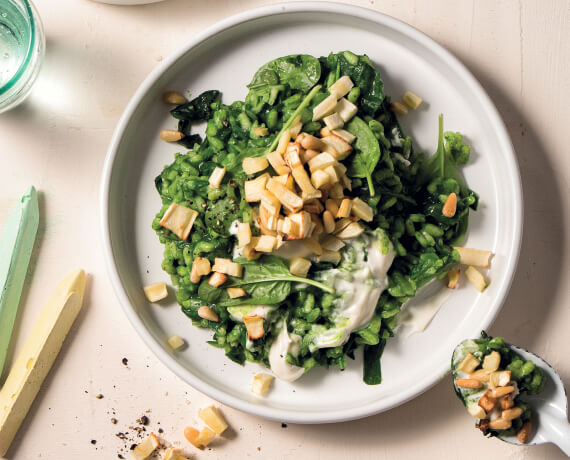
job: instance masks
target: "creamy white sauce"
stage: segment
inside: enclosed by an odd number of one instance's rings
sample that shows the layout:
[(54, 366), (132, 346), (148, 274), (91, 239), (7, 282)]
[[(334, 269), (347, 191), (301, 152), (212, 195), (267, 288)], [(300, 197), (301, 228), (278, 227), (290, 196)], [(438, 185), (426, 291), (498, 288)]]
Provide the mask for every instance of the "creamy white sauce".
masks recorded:
[(264, 319), (266, 319), (270, 313), (276, 309), (277, 307), (273, 305), (251, 305), (247, 306), (241, 306), (227, 307), (228, 312), (234, 321), (239, 322), (243, 322), (243, 316), (260, 316)]
[(391, 143), (393, 146), (400, 147), (402, 146), (402, 140), (401, 134), (397, 126), (392, 129), (392, 136)]
[(269, 354), (269, 361), (270, 367), (273, 372), (279, 379), (290, 382), (294, 381), (301, 377), (304, 372), (304, 368), (289, 364), (286, 360), (287, 353), (290, 353), (295, 356), (299, 354), (301, 337), (295, 334), (289, 334), (287, 328), (286, 322), (284, 320), (281, 331), (272, 343)]
[(235, 220), (230, 224), (229, 233), (232, 235), (237, 235), (238, 231), (238, 227), (241, 221)]

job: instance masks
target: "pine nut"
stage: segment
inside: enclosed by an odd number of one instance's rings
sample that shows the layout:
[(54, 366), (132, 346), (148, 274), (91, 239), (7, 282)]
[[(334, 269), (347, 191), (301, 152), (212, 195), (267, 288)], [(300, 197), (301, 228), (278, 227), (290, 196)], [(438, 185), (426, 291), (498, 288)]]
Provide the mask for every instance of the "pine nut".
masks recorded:
[(168, 104), (177, 105), (181, 105), (186, 103), (187, 101), (185, 97), (181, 94), (175, 91), (168, 91), (164, 93), (163, 98), (164, 102)]
[(198, 310), (198, 314), (201, 318), (209, 320), (209, 321), (218, 322), (220, 321), (218, 314), (209, 307), (207, 306), (200, 306)]
[(465, 388), (469, 388), (476, 389), (481, 387), (482, 386), (482, 382), (478, 380), (474, 379), (457, 379), (455, 382), (456, 386)]
[(514, 407), (514, 408), (507, 409), (502, 411), (501, 419), (502, 418), (508, 420), (512, 420), (517, 418), (521, 416), (523, 412), (522, 408), (518, 407)]
[(528, 443), (530, 437), (531, 429), (531, 422), (530, 420), (526, 422), (525, 422), (522, 427), (517, 434), (518, 441), (524, 444)]
[(448, 196), (443, 206), (442, 210), (442, 214), (446, 217), (451, 218), (455, 215), (457, 206), (457, 195), (453, 192), (448, 195)]
[(323, 213), (323, 219), (324, 229), (326, 233), (332, 233), (335, 229), (335, 223), (333, 215), (329, 210), (328, 210)]
[(305, 134), (304, 138), (302, 140), (301, 144), (305, 149), (310, 150), (316, 150), (321, 151), (325, 150), (327, 146), (324, 142), (314, 136), (313, 136), (309, 134)]
[(501, 409), (504, 410), (512, 408), (514, 406), (514, 402), (512, 396), (513, 395), (508, 395), (501, 399)]
[(512, 424), (511, 420), (507, 420), (502, 418), (498, 418), (489, 422), (489, 428), (493, 430), (504, 430), (509, 429), (512, 425)]
[(164, 129), (160, 131), (160, 138), (165, 141), (168, 142), (175, 142), (181, 140), (184, 136), (184, 134), (178, 131), (174, 130), (166, 129)]
[(406, 115), (408, 112), (408, 108), (403, 104), (399, 102), (392, 102), (390, 105), (391, 110), (398, 115)]
[(514, 386), (505, 386), (503, 387), (497, 387), (490, 390), (493, 397), (498, 398), (506, 395), (513, 392), (514, 390)]

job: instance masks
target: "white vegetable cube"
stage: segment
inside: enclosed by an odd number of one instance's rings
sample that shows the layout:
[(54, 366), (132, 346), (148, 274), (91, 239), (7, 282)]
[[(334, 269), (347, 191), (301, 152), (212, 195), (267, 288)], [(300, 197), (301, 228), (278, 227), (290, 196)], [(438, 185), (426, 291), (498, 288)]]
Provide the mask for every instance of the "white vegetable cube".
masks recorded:
[(150, 435), (146, 438), (131, 451), (133, 457), (137, 460), (144, 460), (151, 456), (154, 451), (158, 448), (160, 444), (158, 439), (154, 433), (150, 433)]
[(233, 262), (229, 259), (221, 258), (215, 258), (214, 266), (212, 267), (212, 271), (221, 273), (236, 277), (242, 277), (242, 266), (238, 263)]
[(282, 184), (273, 178), (267, 182), (267, 189), (271, 192), (281, 201), (282, 205), (291, 211), (295, 212), (301, 209), (303, 205), (303, 200), (299, 196)]
[(227, 275), (223, 273), (215, 272), (210, 276), (208, 283), (210, 285), (214, 287), (219, 287), (224, 283), (225, 283), (227, 279)]
[(252, 316), (244, 316), (243, 319), (248, 333), (248, 337), (253, 340), (259, 339), (265, 335), (263, 324), (263, 318), (257, 314)]
[(460, 271), (458, 268), (453, 268), (449, 270), (447, 274), (448, 278), (448, 288), (453, 289), (457, 287), (459, 281)]
[(337, 96), (334, 94), (332, 94), (327, 97), (313, 109), (313, 116), (312, 121), (317, 121), (334, 112), (337, 105)]
[(301, 116), (299, 115), (293, 121), (288, 131), (291, 138), (296, 138), (302, 130), (303, 124), (301, 120)]
[(274, 180), (282, 184), (288, 189), (292, 191), (295, 191), (294, 182), (294, 180), (290, 173), (286, 174), (285, 174), (273, 177)]
[(292, 175), (295, 181), (303, 193), (310, 195), (320, 195), (314, 187), (304, 167), (300, 164), (292, 170)]
[(337, 164), (337, 160), (329, 153), (324, 152), (318, 155), (311, 159), (308, 163), (311, 173), (319, 169), (323, 169), (329, 166)]
[(493, 254), (489, 251), (477, 250), (478, 249), (465, 248), (456, 246), (454, 249), (457, 250), (460, 256), (460, 264), (471, 265), (477, 267), (485, 268), (489, 268), (490, 264), (490, 260)]
[(294, 168), (302, 165), (301, 158), (300, 159), (301, 146), (299, 143), (293, 142), (288, 144), (284, 157), (285, 162), (289, 168), (293, 169)]
[(422, 98), (410, 91), (408, 91), (404, 94), (403, 99), (406, 105), (415, 110), (420, 106), (422, 102)]
[(342, 199), (344, 196), (344, 191), (343, 193), (344, 188), (342, 184), (338, 183), (335, 183), (329, 191), (329, 195), (331, 198)]
[(268, 166), (268, 160), (264, 157), (248, 157), (243, 159), (242, 166), (243, 170), (248, 174), (254, 174), (261, 171), (265, 170)]
[(306, 278), (306, 277), (311, 266), (311, 262), (304, 258), (298, 257), (294, 257), (290, 262), (289, 269), (290, 273), (296, 276)]
[(263, 395), (268, 391), (270, 386), (274, 379), (274, 377), (268, 374), (263, 373), (259, 373), (254, 376), (251, 389), (252, 392), (258, 395)]
[(259, 239), (255, 247), (255, 250), (261, 252), (272, 252), (275, 247), (276, 243), (276, 237), (274, 236), (266, 235), (262, 235)]
[(353, 222), (336, 234), (337, 237), (341, 239), (350, 239), (355, 238), (361, 234), (365, 230), (357, 222)]
[(508, 385), (511, 380), (511, 370), (506, 370), (504, 371), (498, 371), (492, 372), (489, 376), (489, 388), (500, 386), (504, 386)]
[(167, 297), (168, 293), (166, 283), (162, 282), (161, 283), (157, 283), (144, 287), (144, 292), (146, 297), (149, 302), (157, 302)]
[(353, 134), (346, 130), (342, 129), (334, 129), (331, 133), (339, 137), (348, 143), (351, 144), (355, 141), (356, 137)]
[(346, 158), (353, 150), (352, 146), (341, 138), (335, 135), (332, 135), (322, 138), (322, 141), (329, 146), (333, 148), (336, 153), (335, 158), (338, 160), (342, 160)]
[(261, 205), (266, 208), (270, 215), (278, 215), (280, 211), (281, 207), (281, 203), (277, 197), (272, 193), (268, 190), (263, 190), (261, 198)]
[(293, 222), (298, 226), (298, 234), (300, 238), (307, 238), (310, 234), (312, 219), (310, 213), (302, 211), (297, 213), (289, 215), (289, 219)]
[(175, 203), (172, 203), (165, 213), (160, 222), (161, 226), (171, 231), (181, 239), (185, 241), (188, 237), (195, 221), (198, 215), (197, 211)]
[(178, 350), (182, 348), (185, 344), (185, 342), (180, 336), (176, 335), (173, 335), (168, 338), (167, 343), (172, 350)]
[(480, 292), (484, 291), (486, 287), (486, 283), (484, 278), (482, 274), (478, 270), (472, 266), (470, 266), (466, 269), (465, 274), (469, 282), (473, 284)]
[(358, 107), (354, 104), (349, 101), (345, 98), (341, 98), (337, 103), (336, 110), (345, 123), (354, 117), (358, 111)]
[(487, 414), (483, 408), (477, 405), (473, 405), (468, 408), (468, 412), (474, 417), (479, 419), (483, 419), (487, 418)]
[(228, 296), (229, 294), (230, 299), (238, 298), (242, 297), (246, 295), (246, 291), (244, 289), (240, 288), (227, 288)]
[(311, 182), (314, 187), (318, 189), (322, 187), (324, 187), (332, 182), (330, 176), (323, 170), (316, 170), (311, 176)]
[(291, 139), (291, 133), (289, 129), (287, 129), (281, 134), (276, 150), (279, 154), (283, 154), (285, 152), (287, 144), (288, 144)]
[(326, 123), (325, 124), (329, 130), (333, 130), (344, 127), (344, 122), (343, 120), (337, 112), (334, 112), (334, 113), (326, 117), (322, 120)]
[(353, 199), (352, 204), (352, 214), (358, 217), (367, 222), (372, 221), (373, 217), (373, 209), (364, 201), (357, 197), (357, 198)]
[(241, 248), (250, 243), (252, 235), (251, 232), (251, 228), (249, 224), (250, 223), (239, 223), (238, 226), (237, 234), (238, 238), (238, 247), (240, 247)]
[(216, 433), (208, 427), (204, 427), (200, 432), (197, 438), (196, 439), (196, 443), (204, 447), (208, 446), (215, 437)]
[(323, 169), (322, 171), (326, 173), (329, 177), (330, 178), (330, 182), (333, 184), (340, 182), (340, 177), (338, 173), (336, 168), (332, 165), (330, 165)]
[(263, 190), (265, 190), (267, 182), (269, 178), (269, 174), (265, 174), (255, 179), (251, 180), (245, 181), (244, 185), (245, 195), (246, 201), (251, 202), (255, 202), (261, 200)]
[(219, 188), (222, 180), (226, 172), (225, 168), (216, 167), (212, 173), (209, 179), (209, 184), (212, 188), (217, 189)]
[(329, 88), (330, 93), (336, 95), (337, 99), (341, 98), (350, 92), (350, 90), (354, 87), (354, 83), (352, 81), (349, 76), (341, 76), (336, 82), (332, 84)]
[(283, 175), (289, 173), (289, 168), (285, 162), (282, 154), (276, 151), (267, 154), (266, 157), (272, 167), (278, 175)]
[(492, 372), (497, 371), (500, 365), (501, 356), (500, 355), (497, 351), (494, 351), (489, 354), (485, 356), (483, 361), (482, 368), (486, 370), (487, 371)]
[(339, 210), (336, 216), (338, 218), (344, 218), (349, 217), (352, 209), (352, 200), (348, 198), (344, 198), (346, 199), (343, 199), (340, 206), (339, 205)]
[(211, 428), (216, 434), (221, 435), (228, 427), (227, 423), (217, 408), (213, 406), (210, 406), (206, 408), (199, 411), (199, 418)]
[(339, 263), (341, 259), (341, 255), (339, 251), (335, 251), (323, 250), (323, 253), (319, 256), (318, 257), (318, 262), (329, 262), (335, 264), (335, 265)]
[(457, 367), (457, 370), (463, 372), (471, 374), (480, 364), (480, 362), (473, 354), (469, 352)]

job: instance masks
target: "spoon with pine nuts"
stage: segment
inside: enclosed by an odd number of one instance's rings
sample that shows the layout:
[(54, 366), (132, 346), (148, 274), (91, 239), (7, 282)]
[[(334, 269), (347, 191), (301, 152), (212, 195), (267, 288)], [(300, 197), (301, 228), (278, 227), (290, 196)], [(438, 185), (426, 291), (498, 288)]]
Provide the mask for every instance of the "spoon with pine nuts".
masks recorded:
[(570, 456), (570, 425), (568, 421), (568, 404), (563, 382), (554, 369), (539, 356), (507, 343), (500, 337), (489, 337), (482, 331), (482, 338), (475, 340), (465, 340), (455, 348), (452, 358), (452, 369), (454, 388), (457, 395), (469, 412), (476, 420), (476, 425), (486, 436), (495, 436), (507, 443), (518, 445), (536, 445), (550, 442), (556, 444), (566, 455)]

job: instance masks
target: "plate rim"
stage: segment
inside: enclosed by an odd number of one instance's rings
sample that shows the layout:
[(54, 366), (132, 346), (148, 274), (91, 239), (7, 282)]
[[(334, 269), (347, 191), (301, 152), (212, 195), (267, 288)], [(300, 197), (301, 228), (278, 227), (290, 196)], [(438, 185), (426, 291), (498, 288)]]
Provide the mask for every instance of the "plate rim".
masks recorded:
[(496, 134), (510, 168), (511, 184), (516, 198), (512, 211), (514, 219), (514, 233), (509, 251), (510, 257), (505, 266), (506, 278), (494, 299), (494, 307), (482, 322), (483, 328), (488, 328), (501, 310), (515, 275), (522, 241), (523, 209), (523, 198), (520, 172), (511, 139), (503, 121), (487, 93), (469, 70), (450, 52), (427, 35), (407, 23), (386, 14), (363, 7), (333, 2), (310, 1), (281, 3), (259, 7), (230, 16), (204, 29), (186, 41), (154, 69), (149, 74), (139, 86), (125, 108), (113, 133), (104, 162), (99, 194), (100, 230), (107, 273), (123, 311), (138, 334), (146, 345), (167, 368), (192, 387), (222, 403), (239, 410), (271, 420), (294, 423), (330, 423), (347, 421), (362, 418), (392, 409), (418, 396), (432, 387), (449, 372), (448, 365), (442, 365), (432, 377), (408, 388), (406, 392), (397, 397), (385, 398), (377, 403), (316, 413), (276, 408), (257, 404), (226, 393), (203, 381), (175, 360), (165, 349), (158, 345), (131, 304), (122, 282), (113, 252), (109, 217), (110, 187), (114, 163), (117, 158), (123, 135), (137, 109), (148, 91), (171, 65), (184, 55), (208, 39), (225, 30), (261, 18), (301, 12), (318, 12), (349, 16), (381, 24), (404, 34), (428, 48), (454, 70), (461, 80), (471, 88), (496, 129)]

